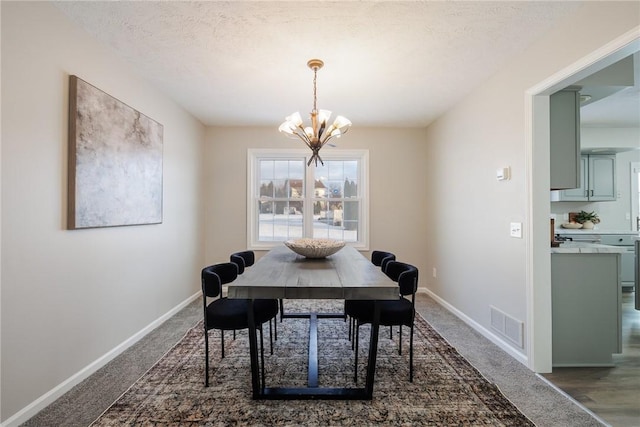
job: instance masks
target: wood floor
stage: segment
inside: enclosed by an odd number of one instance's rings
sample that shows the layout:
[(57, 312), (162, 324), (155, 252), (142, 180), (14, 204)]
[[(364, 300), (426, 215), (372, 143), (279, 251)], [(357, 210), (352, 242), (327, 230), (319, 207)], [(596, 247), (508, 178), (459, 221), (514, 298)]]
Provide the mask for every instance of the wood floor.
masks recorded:
[(543, 376), (612, 426), (617, 427), (640, 427), (640, 311), (634, 310), (634, 294), (630, 292), (623, 292), (622, 330), (623, 336), (623, 353), (614, 356), (615, 368), (554, 368), (553, 373)]

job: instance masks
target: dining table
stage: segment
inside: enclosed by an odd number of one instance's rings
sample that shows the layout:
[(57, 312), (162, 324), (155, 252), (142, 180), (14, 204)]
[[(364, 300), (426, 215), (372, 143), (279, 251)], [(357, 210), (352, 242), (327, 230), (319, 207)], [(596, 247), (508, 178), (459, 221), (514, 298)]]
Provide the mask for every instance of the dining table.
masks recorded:
[[(290, 400), (297, 399), (322, 399), (369, 400), (373, 398), (380, 312), (378, 301), (399, 299), (398, 285), (373, 264), (355, 248), (347, 245), (336, 253), (324, 258), (307, 258), (294, 252), (283, 244), (270, 250), (233, 282), (228, 285), (228, 298), (250, 299), (248, 311), (252, 393), (252, 399)], [(337, 299), (374, 300), (374, 314), (371, 326), (367, 368), (364, 387), (319, 387), (318, 356), (318, 320), (326, 318), (345, 318), (345, 313), (280, 313), (285, 318), (309, 319), (308, 368), (306, 387), (268, 387), (260, 381), (256, 327), (253, 317), (253, 303), (255, 299)]]

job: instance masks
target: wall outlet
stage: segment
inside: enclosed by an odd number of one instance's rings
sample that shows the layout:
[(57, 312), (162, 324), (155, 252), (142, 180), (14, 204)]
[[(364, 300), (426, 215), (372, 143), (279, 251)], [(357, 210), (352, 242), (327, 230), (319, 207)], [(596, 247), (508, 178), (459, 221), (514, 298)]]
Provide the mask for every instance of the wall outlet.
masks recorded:
[(631, 218), (631, 216), (629, 212), (625, 213), (625, 218), (626, 220), (630, 220)]
[(432, 270), (432, 274), (433, 278), (437, 278), (437, 269), (434, 267)]
[(516, 238), (522, 238), (522, 223), (518, 222), (512, 222), (510, 225), (510, 236)]
[(568, 221), (569, 217), (569, 214), (567, 213), (563, 213), (562, 218), (564, 219), (562, 220)]

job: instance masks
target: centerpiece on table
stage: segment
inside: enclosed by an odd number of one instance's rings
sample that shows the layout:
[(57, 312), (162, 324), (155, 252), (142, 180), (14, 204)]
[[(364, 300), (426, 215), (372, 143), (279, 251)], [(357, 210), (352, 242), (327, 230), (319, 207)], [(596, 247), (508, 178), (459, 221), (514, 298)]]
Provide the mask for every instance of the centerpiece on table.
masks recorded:
[(307, 258), (324, 258), (334, 254), (345, 246), (345, 242), (341, 240), (314, 238), (300, 238), (302, 239), (297, 239), (285, 241), (284, 244), (294, 252)]
[(581, 224), (583, 229), (593, 229), (595, 225), (600, 222), (598, 215), (594, 211), (590, 212), (587, 212), (583, 210), (576, 214), (575, 221)]

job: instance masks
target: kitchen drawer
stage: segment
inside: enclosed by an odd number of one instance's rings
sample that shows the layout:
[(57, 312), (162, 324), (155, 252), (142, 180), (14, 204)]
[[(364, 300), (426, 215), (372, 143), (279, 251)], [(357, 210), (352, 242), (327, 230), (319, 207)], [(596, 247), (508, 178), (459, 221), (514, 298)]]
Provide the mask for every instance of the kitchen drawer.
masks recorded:
[(621, 235), (623, 234), (610, 235), (606, 235), (602, 234), (601, 237), (601, 244), (619, 246), (633, 246), (636, 238), (637, 240), (638, 234)]

